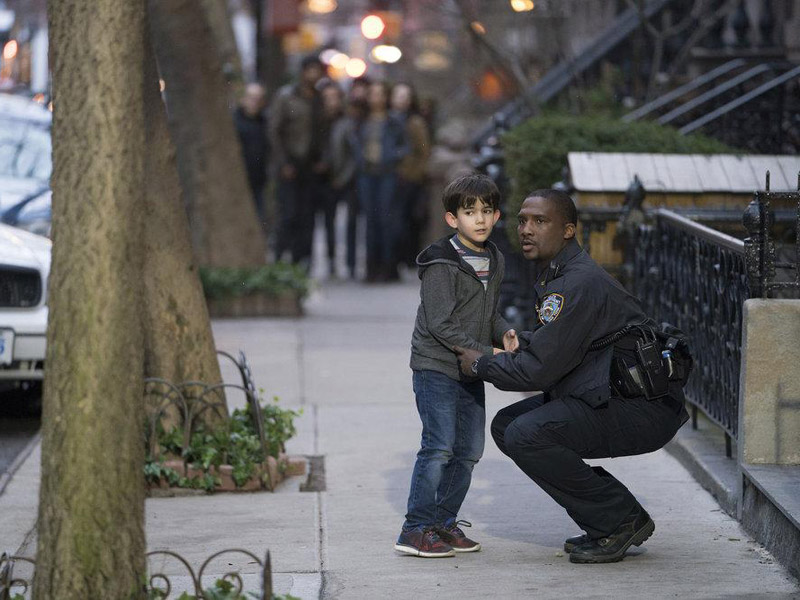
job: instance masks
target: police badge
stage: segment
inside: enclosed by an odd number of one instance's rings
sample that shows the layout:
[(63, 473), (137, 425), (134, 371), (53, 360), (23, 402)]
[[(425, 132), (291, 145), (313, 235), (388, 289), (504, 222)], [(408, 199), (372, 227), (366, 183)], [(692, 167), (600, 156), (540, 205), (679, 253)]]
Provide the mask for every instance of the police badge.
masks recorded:
[(557, 318), (563, 308), (564, 302), (564, 296), (554, 293), (546, 296), (538, 310), (538, 315), (539, 319), (542, 324), (548, 324)]

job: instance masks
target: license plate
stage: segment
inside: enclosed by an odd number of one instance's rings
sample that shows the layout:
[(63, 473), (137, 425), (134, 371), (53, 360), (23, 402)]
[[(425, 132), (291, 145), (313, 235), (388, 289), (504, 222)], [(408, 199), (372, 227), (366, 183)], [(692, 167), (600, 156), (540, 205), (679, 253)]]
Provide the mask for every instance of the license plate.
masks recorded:
[(14, 335), (14, 331), (9, 329), (0, 329), (0, 365), (11, 364), (13, 359)]

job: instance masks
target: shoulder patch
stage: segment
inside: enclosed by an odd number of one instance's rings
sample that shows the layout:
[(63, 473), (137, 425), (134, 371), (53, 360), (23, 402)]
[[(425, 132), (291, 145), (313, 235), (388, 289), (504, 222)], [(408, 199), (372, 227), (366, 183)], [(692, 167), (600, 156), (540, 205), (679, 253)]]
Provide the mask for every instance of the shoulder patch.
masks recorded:
[(543, 324), (547, 324), (555, 320), (559, 315), (564, 305), (565, 301), (564, 297), (561, 294), (553, 293), (546, 296), (543, 300), (538, 310), (539, 321)]

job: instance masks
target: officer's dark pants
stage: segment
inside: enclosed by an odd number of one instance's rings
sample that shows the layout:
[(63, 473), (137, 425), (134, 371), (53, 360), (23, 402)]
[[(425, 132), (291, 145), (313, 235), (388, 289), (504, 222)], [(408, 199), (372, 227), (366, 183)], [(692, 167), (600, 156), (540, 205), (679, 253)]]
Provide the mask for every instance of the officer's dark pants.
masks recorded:
[(521, 469), (567, 511), (580, 528), (594, 539), (611, 534), (638, 503), (629, 490), (604, 469), (587, 465), (582, 459), (611, 457), (641, 454), (659, 449), (671, 439), (684, 421), (685, 411), (681, 404), (668, 400), (656, 400), (611, 398), (607, 406), (595, 409), (582, 401), (570, 398), (545, 402), (545, 395), (537, 395), (506, 407), (498, 412), (491, 425), (491, 432), (500, 450), (513, 459)]

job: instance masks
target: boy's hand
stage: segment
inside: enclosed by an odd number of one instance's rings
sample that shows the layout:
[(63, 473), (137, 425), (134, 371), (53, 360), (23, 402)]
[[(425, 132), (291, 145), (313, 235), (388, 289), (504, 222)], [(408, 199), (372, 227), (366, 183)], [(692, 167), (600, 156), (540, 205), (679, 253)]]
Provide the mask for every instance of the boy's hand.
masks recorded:
[(505, 351), (512, 352), (516, 351), (519, 347), (519, 340), (516, 333), (515, 329), (509, 329), (503, 336), (503, 343)]
[(496, 348), (493, 348), (493, 354), (496, 355), (505, 352), (506, 350), (498, 348), (494, 347)]
[(475, 377), (475, 375), (472, 371), (472, 364), (483, 355), (480, 351), (465, 348), (458, 346), (454, 346), (453, 350), (457, 355), (461, 372), (470, 377)]

